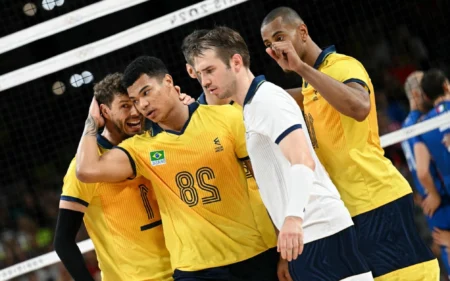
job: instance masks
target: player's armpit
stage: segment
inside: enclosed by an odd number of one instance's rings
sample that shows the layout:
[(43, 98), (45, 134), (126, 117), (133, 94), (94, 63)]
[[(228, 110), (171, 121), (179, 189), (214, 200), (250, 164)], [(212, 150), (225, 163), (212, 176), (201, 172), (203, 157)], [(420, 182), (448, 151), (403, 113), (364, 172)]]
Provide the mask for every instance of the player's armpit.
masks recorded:
[(98, 154), (89, 156), (96, 159), (89, 161), (80, 161), (77, 157), (77, 166), (76, 173), (77, 177), (80, 181), (88, 183), (103, 182), (119, 182), (134, 177), (136, 173), (134, 162), (125, 149), (113, 149), (100, 156)]
[(254, 179), (254, 174), (252, 166), (250, 159), (247, 159), (243, 161), (248, 170), (251, 174)]
[[(61, 199), (59, 204), (59, 208), (61, 209), (65, 209), (80, 212), (84, 214), (87, 208), (86, 206), (80, 203), (76, 202), (74, 201), (76, 200), (70, 201), (69, 201)], [(75, 197), (74, 199), (76, 199)]]
[(291, 165), (302, 164), (308, 167), (312, 170), (316, 169), (315, 168), (315, 163), (309, 149), (307, 139), (303, 130), (301, 129), (296, 129), (283, 138), (279, 143), (279, 145), (284, 155), (290, 163)]
[(302, 110), (304, 109), (303, 104), (303, 100), (304, 98), (302, 93), (302, 89), (301, 87), (299, 88), (286, 89), (285, 91), (289, 93), (294, 99)]

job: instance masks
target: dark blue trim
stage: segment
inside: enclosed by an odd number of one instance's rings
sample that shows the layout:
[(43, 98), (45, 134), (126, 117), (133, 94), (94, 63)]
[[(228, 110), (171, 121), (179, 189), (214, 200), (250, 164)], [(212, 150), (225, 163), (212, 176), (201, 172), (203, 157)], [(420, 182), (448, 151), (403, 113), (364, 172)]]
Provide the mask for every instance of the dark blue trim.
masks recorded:
[(142, 231), (148, 230), (157, 226), (162, 225), (162, 221), (161, 220), (157, 220), (159, 221), (156, 221), (152, 223), (142, 226), (141, 226), (140, 230), (141, 228), (141, 232)]
[(334, 45), (332, 45), (330, 46), (325, 48), (319, 55), (315, 62), (313, 67), (316, 69), (318, 69), (320, 65), (321, 65), (328, 55), (333, 54), (331, 53), (336, 53), (336, 49)]
[(101, 146), (106, 149), (112, 149), (114, 145), (110, 142), (105, 137), (100, 134), (97, 134), (97, 143)]
[(243, 105), (247, 104), (254, 96), (256, 93), (260, 85), (266, 81), (264, 75), (261, 75), (254, 78), (249, 88), (245, 98), (244, 101)]
[(276, 144), (278, 144), (290, 133), (295, 130), (300, 129), (302, 128), (301, 124), (296, 124), (288, 128), (281, 134), (280, 135), (275, 141)]
[(75, 197), (62, 195), (60, 198), (60, 200), (66, 201), (79, 203), (80, 204), (86, 207), (90, 206), (89, 205), (89, 203), (81, 199)]
[[(208, 105), (208, 103), (206, 99), (205, 93), (203, 91), (197, 100), (198, 103), (204, 105)], [(228, 104), (233, 105), (234, 103), (234, 101), (230, 101), (230, 103)]]
[(137, 175), (136, 170), (136, 165), (134, 160), (131, 156), (129, 152), (124, 148), (123, 147), (115, 146), (115, 147), (112, 148), (116, 148), (121, 150), (126, 154), (129, 159), (133, 172), (134, 177), (133, 178), (129, 178), (129, 179), (133, 179)]
[[(327, 47), (320, 53), (313, 66), (317, 70), (329, 54), (336, 53), (336, 49), (334, 45), (332, 45)], [(307, 87), (309, 83), (306, 81), (305, 80), (304, 84), (305, 89)]]
[(198, 99), (197, 100), (197, 101), (199, 104), (208, 105), (205, 95), (205, 94), (206, 93), (202, 92)]
[[(164, 130), (166, 131), (166, 132), (178, 135), (182, 135), (186, 129), (194, 112), (195, 112), (200, 105), (199, 103), (195, 102), (189, 105), (188, 104), (189, 113), (189, 117), (185, 124), (184, 125), (181, 131)], [(152, 136), (155, 136), (163, 131), (163, 130), (157, 123), (153, 123), (152, 130)]]
[(344, 84), (351, 83), (357, 83), (361, 85), (367, 89), (369, 94), (370, 94), (370, 89), (368, 85), (363, 81), (359, 79), (355, 78), (351, 78), (349, 79), (348, 79), (343, 82)]
[(241, 161), (245, 161), (250, 160), (249, 156), (245, 156), (247, 157), (239, 158), (237, 158)]

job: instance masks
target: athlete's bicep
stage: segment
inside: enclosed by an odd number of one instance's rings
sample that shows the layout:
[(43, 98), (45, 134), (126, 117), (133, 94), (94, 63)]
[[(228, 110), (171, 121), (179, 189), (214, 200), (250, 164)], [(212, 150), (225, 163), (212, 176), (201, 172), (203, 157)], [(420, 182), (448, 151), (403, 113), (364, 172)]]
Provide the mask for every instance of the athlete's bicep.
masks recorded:
[(425, 177), (428, 172), (429, 174), (429, 169), (431, 158), (429, 151), (425, 144), (425, 143), (418, 141), (414, 143), (414, 152), (416, 163), (416, 171), (419, 178)]
[(133, 165), (135, 163), (130, 161), (131, 158), (125, 149), (113, 149), (108, 151), (102, 155), (96, 165), (88, 170), (77, 171), (77, 178), (84, 182), (92, 183), (95, 182), (119, 182), (135, 176), (135, 169)]
[(245, 166), (253, 178), (254, 178), (254, 174), (252, 166), (250, 159), (245, 160), (243, 161)]
[(299, 128), (294, 130), (288, 134), (279, 142), (279, 146), (283, 154), (287, 159), (291, 165), (302, 164), (314, 170), (315, 168), (315, 163), (309, 148), (308, 141), (303, 130)]
[(66, 209), (83, 213), (85, 213), (87, 206), (86, 206), (81, 203), (80, 203), (73, 201), (69, 201), (62, 199), (61, 199), (59, 204), (59, 208), (62, 209)]

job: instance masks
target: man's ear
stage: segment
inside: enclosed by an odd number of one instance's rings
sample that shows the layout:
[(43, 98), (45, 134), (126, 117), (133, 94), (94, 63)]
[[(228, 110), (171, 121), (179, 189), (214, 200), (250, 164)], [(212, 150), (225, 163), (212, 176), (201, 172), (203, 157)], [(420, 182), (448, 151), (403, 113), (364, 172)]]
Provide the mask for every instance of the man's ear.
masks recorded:
[(102, 116), (107, 119), (110, 119), (110, 108), (104, 104), (100, 104), (100, 110), (101, 116)]

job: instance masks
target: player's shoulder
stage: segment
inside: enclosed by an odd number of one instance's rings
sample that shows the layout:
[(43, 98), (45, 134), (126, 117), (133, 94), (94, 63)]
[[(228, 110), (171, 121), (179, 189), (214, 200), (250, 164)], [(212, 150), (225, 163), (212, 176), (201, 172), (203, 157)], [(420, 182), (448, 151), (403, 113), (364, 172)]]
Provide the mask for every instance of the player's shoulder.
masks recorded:
[(203, 115), (207, 115), (211, 117), (217, 117), (221, 119), (225, 117), (235, 117), (242, 116), (242, 111), (237, 108), (237, 107), (230, 104), (224, 105), (206, 105), (200, 104), (196, 112), (199, 116)]
[(413, 125), (417, 123), (421, 117), (422, 115), (422, 113), (421, 112), (417, 110), (414, 110), (410, 112), (404, 121), (402, 125), (402, 127), (408, 127)]
[(266, 82), (261, 85), (253, 98), (250, 103), (252, 109), (258, 111), (263, 111), (265, 110), (270, 112), (273, 108), (279, 107), (283, 108), (284, 107), (292, 107), (290, 106), (298, 107), (298, 105), (294, 99), (285, 90), (278, 86), (270, 82)]
[(328, 69), (339, 68), (343, 66), (349, 67), (353, 66), (354, 67), (360, 67), (364, 69), (364, 67), (360, 61), (355, 58), (351, 56), (339, 53), (333, 53), (329, 55), (328, 55), (326, 59), (324, 61), (322, 65), (322, 69)]

